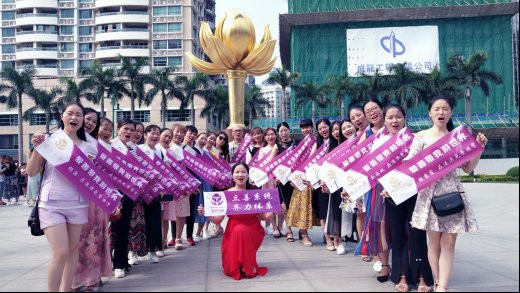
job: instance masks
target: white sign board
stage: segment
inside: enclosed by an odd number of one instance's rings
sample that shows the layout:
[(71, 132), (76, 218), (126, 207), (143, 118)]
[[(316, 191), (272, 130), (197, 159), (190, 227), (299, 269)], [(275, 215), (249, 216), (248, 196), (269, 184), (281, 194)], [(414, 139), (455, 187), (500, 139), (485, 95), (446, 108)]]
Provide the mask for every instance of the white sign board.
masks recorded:
[(438, 26), (409, 26), (407, 27), (387, 27), (377, 28), (347, 29), (347, 64), (349, 76), (373, 75), (378, 70), (382, 75), (390, 74), (389, 68), (392, 64), (401, 63), (405, 63), (408, 68), (414, 71), (424, 73), (430, 73), (434, 67), (439, 64), (439, 51)]

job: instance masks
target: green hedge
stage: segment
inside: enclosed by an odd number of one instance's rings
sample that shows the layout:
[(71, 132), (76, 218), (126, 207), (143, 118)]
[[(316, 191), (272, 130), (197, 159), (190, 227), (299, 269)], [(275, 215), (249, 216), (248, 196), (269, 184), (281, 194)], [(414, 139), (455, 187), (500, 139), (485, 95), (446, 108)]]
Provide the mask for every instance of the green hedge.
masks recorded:
[(519, 178), (518, 176), (498, 175), (475, 175), (474, 177), (468, 176), (460, 176), (461, 182), (512, 182), (519, 182)]
[(506, 175), (513, 177), (519, 177), (519, 167), (517, 166), (512, 168), (507, 171)]

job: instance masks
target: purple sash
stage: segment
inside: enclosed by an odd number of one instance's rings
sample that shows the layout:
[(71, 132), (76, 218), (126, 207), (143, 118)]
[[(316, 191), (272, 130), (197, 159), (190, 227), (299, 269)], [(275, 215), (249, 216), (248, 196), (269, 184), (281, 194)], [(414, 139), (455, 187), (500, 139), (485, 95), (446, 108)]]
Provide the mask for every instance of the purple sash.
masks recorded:
[(420, 191), (434, 183), (473, 158), (485, 149), (475, 139), (472, 135), (465, 127), (461, 125), (437, 141), (414, 156), (409, 160), (404, 161), (402, 164), (386, 175), (379, 179), (385, 190), (389, 193), (396, 204), (400, 204)]
[(143, 166), (134, 156), (133, 152), (129, 151), (126, 147), (122, 142), (118, 141), (113, 146), (113, 151), (112, 153), (116, 159), (150, 182), (149, 189), (145, 190), (141, 195), (141, 196), (146, 203), (150, 203), (160, 194), (164, 193), (165, 191), (164, 187), (159, 183), (158, 178), (158, 172), (154, 170), (149, 166), (151, 168), (143, 168)]
[(405, 127), (387, 140), (388, 136), (380, 137), (374, 141), (370, 151), (370, 155), (362, 155), (362, 150), (358, 150), (352, 155), (356, 158), (359, 153), (363, 157), (352, 163), (348, 160), (347, 172), (340, 178), (344, 189), (349, 195), (352, 201), (362, 196), (378, 183), (378, 179), (386, 174), (399, 165), (409, 152), (410, 146), (413, 140), (413, 135), (409, 129)]
[(328, 149), (330, 141), (330, 140), (323, 144), (308, 158), (303, 162), (299, 164), (297, 168), (293, 171), (289, 177), (289, 179), (301, 192), (308, 186), (302, 181), (306, 180), (305, 174), (305, 170), (318, 161), (327, 154)]
[(190, 187), (185, 195), (185, 196), (189, 196), (196, 192), (201, 184), (202, 183), (189, 172), (187, 170), (181, 163), (179, 163), (171, 149), (167, 149), (166, 155), (168, 159), (168, 163), (173, 170), (176, 177), (184, 182), (189, 184)]
[(246, 153), (248, 149), (252, 142), (252, 137), (248, 132), (248, 135), (247, 133), (238, 147), (236, 152), (234, 154), (232, 160), (231, 158), (231, 163), (232, 165), (238, 162), (245, 162)]
[(112, 155), (111, 150), (107, 149), (102, 143), (98, 143), (98, 152), (94, 162), (96, 166), (109, 176), (111, 183), (128, 196), (135, 201), (144, 191), (149, 189), (149, 182), (136, 173), (125, 165), (119, 163), (119, 160)]
[(60, 129), (35, 149), (47, 160), (47, 162), (53, 166), (73, 185), (81, 192), (81, 194), (87, 197), (107, 214), (111, 214), (120, 202), (122, 196), (110, 181), (103, 179), (106, 177), (82, 151), (79, 147), (77, 147), (69, 137)]
[(187, 151), (177, 146), (173, 146), (171, 150), (180, 162), (198, 176), (211, 185), (221, 189), (227, 188), (224, 183), (229, 181), (227, 175), (221, 172), (217, 167), (212, 165), (209, 161), (203, 159), (199, 156), (194, 155)]
[(157, 157), (156, 153), (154, 159), (151, 159), (143, 150), (138, 147), (132, 152), (135, 157), (143, 166), (149, 170), (153, 170), (158, 173), (158, 178), (160, 183), (165, 189), (164, 193), (171, 194), (175, 193), (179, 188), (179, 183), (173, 175), (172, 172), (167, 172), (171, 169), (165, 168), (161, 159)]
[(239, 215), (264, 213), (269, 212), (277, 213), (281, 211), (281, 207), (277, 188), (271, 189), (262, 189), (239, 191), (204, 192), (204, 206), (205, 216)]
[(273, 174), (282, 184), (286, 184), (291, 173), (295, 170), (298, 165), (308, 158), (313, 146), (315, 143), (315, 139), (313, 135), (309, 133), (304, 139), (291, 153), (291, 155), (288, 159), (283, 161), (273, 170)]
[(252, 182), (257, 186), (261, 186), (267, 183), (271, 179), (273, 178), (272, 172), (283, 162), (285, 162), (291, 158), (293, 154), (293, 152), (297, 151), (300, 146), (303, 145), (303, 141), (295, 147), (294, 146), (287, 149), (278, 155), (270, 161), (264, 160), (259, 164), (255, 167), (250, 168), (250, 172), (249, 177)]

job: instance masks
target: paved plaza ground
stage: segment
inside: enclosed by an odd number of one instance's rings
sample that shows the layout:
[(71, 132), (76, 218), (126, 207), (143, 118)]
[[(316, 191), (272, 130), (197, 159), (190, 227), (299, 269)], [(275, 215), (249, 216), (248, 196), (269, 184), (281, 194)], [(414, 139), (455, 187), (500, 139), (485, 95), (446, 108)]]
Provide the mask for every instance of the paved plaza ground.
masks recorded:
[[(343, 256), (327, 251), (322, 243), (320, 229), (316, 227), (309, 233), (316, 245), (311, 248), (303, 247), (299, 241), (291, 243), (267, 235), (258, 254), (258, 263), (269, 268), (267, 276), (246, 280), (236, 281), (224, 275), (221, 267), (220, 238), (204, 241), (183, 251), (166, 250), (166, 256), (157, 264), (150, 264), (143, 258), (140, 265), (134, 267), (125, 279), (109, 278), (101, 291), (229, 291), (395, 291), (392, 283), (381, 284), (376, 281), (372, 266), (361, 261), (360, 257), (353, 255), (354, 244), (349, 244), (348, 254)], [(461, 235), (458, 240), (453, 276), (450, 287), (451, 291), (519, 291), (519, 184), (488, 184), (474, 183), (465, 185), (470, 200), (476, 213), (480, 229), (478, 233)], [(47, 266), (50, 259), (50, 253), (45, 237), (32, 237), (25, 223), (31, 208), (17, 205), (13, 206), (0, 206), (0, 291), (45, 291)]]

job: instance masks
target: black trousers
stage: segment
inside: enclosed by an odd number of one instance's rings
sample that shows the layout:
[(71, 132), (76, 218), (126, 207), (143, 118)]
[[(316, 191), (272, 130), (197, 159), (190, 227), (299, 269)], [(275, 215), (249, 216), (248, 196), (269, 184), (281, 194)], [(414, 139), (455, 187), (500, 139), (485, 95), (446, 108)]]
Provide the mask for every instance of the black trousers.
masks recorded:
[(422, 277), (427, 285), (433, 285), (433, 278), (431, 269), (428, 261), (427, 248), (427, 239), (425, 231), (417, 229), (411, 227), (410, 223), (416, 202), (417, 197), (416, 195), (397, 206), (393, 205), (389, 201), (385, 201), (386, 205), (387, 218), (389, 222), (390, 233), (392, 241), (392, 264), (391, 279), (395, 284), (399, 283), (401, 275), (406, 276), (407, 283), (413, 286), (417, 285), (419, 281), (419, 277)]
[(199, 196), (197, 195), (193, 195), (189, 197), (190, 209), (190, 216), (188, 217), (186, 217), (186, 231), (187, 239), (189, 239), (193, 238), (194, 227), (195, 221), (194, 208), (195, 210), (195, 196)]
[(125, 195), (122, 199), (121, 204), (122, 206), (121, 211), (122, 215), (119, 220), (111, 223), (112, 230), (115, 235), (114, 254), (113, 261), (113, 265), (114, 269), (127, 269), (131, 266), (128, 263), (128, 238), (132, 213), (134, 206), (134, 201)]
[(160, 200), (156, 199), (149, 204), (143, 203), (144, 209), (145, 223), (147, 250), (150, 252), (162, 251), (162, 231), (161, 227), (162, 223), (161, 210), (161, 205)]

